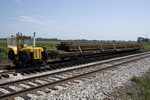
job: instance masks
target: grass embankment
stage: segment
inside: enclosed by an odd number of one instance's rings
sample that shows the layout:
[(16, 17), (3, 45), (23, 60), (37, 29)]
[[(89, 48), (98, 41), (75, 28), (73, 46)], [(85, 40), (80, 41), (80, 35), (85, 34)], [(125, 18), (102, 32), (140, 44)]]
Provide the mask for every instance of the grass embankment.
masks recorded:
[(135, 76), (134, 75), (131, 79), (131, 81), (135, 83), (140, 87), (141, 87), (140, 90), (134, 89), (132, 89), (131, 98), (134, 100), (150, 100), (150, 76), (144, 80), (141, 79)]

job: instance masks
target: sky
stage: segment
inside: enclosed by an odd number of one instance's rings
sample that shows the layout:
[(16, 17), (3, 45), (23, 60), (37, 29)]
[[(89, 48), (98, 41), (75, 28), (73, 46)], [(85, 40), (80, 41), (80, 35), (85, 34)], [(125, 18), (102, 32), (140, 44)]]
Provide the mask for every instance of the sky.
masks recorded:
[(25, 35), (33, 36), (33, 32), (36, 32), (36, 37), (48, 38), (69, 39), (78, 39), (101, 40), (123, 40), (127, 41), (129, 40), (136, 41), (138, 37), (146, 37), (150, 38), (150, 0), (0, 0), (0, 38), (5, 38), (11, 35), (16, 35), (19, 31)]

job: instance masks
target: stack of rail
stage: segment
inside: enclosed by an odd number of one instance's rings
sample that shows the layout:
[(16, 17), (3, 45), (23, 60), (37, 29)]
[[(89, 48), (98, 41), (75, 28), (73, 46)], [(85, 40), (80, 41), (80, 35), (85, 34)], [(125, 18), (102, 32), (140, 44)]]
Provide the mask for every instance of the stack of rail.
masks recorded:
[(121, 52), (130, 51), (136, 51), (140, 49), (141, 48), (142, 48), (140, 44), (135, 42), (61, 42), (57, 47), (58, 50), (54, 51), (50, 51), (49, 56), (52, 58), (58, 58), (56, 57), (62, 58), (71, 57), (85, 55), (92, 55), (96, 54), (109, 53)]

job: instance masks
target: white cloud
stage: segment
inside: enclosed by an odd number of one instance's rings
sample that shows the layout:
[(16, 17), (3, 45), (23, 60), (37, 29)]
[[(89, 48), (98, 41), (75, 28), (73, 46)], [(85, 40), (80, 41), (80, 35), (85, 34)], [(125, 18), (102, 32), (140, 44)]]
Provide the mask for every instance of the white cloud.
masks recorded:
[(31, 23), (36, 24), (40, 24), (44, 25), (49, 24), (55, 21), (48, 20), (44, 20), (44, 21), (34, 17), (28, 16), (19, 16), (19, 17), (21, 20), (22, 21)]

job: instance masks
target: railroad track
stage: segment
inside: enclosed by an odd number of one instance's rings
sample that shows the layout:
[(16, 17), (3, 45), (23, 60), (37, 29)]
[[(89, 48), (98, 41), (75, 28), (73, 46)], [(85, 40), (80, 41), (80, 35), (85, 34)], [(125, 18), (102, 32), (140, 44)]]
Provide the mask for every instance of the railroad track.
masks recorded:
[[(37, 94), (36, 90), (40, 90), (44, 92), (49, 92), (44, 89), (47, 88), (54, 89), (55, 86), (59, 85), (68, 84), (66, 83), (70, 81), (72, 82), (79, 83), (75, 80), (79, 80), (83, 78), (87, 78), (93, 76), (98, 73), (115, 68), (118, 66), (129, 63), (139, 60), (143, 58), (150, 57), (150, 52), (143, 52), (145, 53), (136, 54), (128, 56), (118, 58), (104, 61), (100, 62), (97, 62), (89, 64), (83, 65), (79, 67), (68, 68), (68, 69), (57, 72), (52, 73), (48, 74), (40, 75), (41, 76), (32, 77), (24, 79), (22, 79), (5, 83), (1, 83), (0, 86), (0, 90), (5, 90), (8, 92), (6, 93), (5, 91), (5, 93), (1, 91), (0, 94), (0, 100), (10, 99), (14, 99), (14, 97), (16, 97), (20, 96), (25, 99), (30, 97), (26, 96), (29, 93)], [(12, 86), (16, 86), (14, 87), (21, 88), (15, 90), (10, 87)]]
[[(133, 54), (132, 52), (130, 53), (118, 54), (106, 56), (106, 55), (100, 57), (94, 58), (86, 59), (75, 61), (67, 61), (63, 62), (59, 61), (53, 62), (47, 62), (49, 63), (45, 66), (30, 66), (26, 68), (15, 68), (17, 67), (13, 66), (14, 67), (7, 65), (7, 67), (5, 67), (3, 66), (0, 70), (0, 79), (1, 77), (5, 78), (9, 78), (9, 74), (11, 74), (15, 76), (19, 73), (23, 75), (36, 73), (40, 72), (53, 70), (58, 69), (60, 69), (73, 66), (75, 65), (79, 65), (87, 63), (91, 63), (92, 62), (104, 60), (117, 57), (128, 55)], [(141, 51), (144, 52), (146, 51)]]

